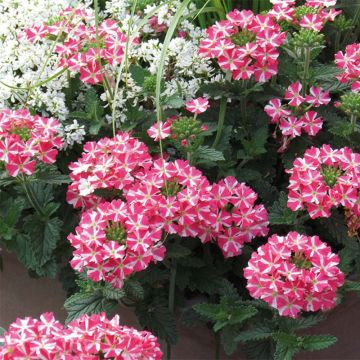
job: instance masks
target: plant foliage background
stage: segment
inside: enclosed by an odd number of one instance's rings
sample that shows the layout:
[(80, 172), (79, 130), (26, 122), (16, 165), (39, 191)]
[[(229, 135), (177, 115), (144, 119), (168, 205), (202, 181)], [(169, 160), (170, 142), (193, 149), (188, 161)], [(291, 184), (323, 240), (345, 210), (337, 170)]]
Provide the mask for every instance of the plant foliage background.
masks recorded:
[[(127, 39), (123, 48), (123, 60), (110, 67), (108, 83), (85, 81), (82, 72), (59, 67), (55, 46), (65, 41), (59, 36), (48, 36), (45, 43), (16, 42), (19, 34), (31, 25), (25, 15), (30, 13), (33, 24), (56, 22), (59, 9), (69, 5), (67, 1), (38, 2), (44, 13), (41, 17), (30, 1), (23, 4), (8, 0), (0, 4), (0, 20), (4, 20), (4, 29), (0, 36), (0, 48), (5, 52), (0, 62), (0, 108), (29, 109), (31, 115), (55, 116), (61, 125), (60, 136), (64, 144), (52, 165), (38, 162), (32, 174), (11, 176), (5, 162), (0, 162), (0, 240), (3, 251), (14, 252), (33, 277), (49, 277), (61, 282), (69, 295), (65, 303), (69, 322), (84, 314), (115, 313), (119, 303), (133, 308), (141, 325), (164, 341), (168, 358), (179, 336), (176, 323), (177, 316), (184, 325), (211, 328), (214, 334), (215, 356), (219, 357), (220, 345), (229, 356), (241, 345), (250, 359), (291, 359), (297, 352), (321, 350), (337, 341), (332, 335), (299, 335), (298, 331), (314, 326), (326, 317), (326, 311), (303, 312), (295, 318), (279, 315), (279, 311), (261, 300), (252, 298), (247, 290), (244, 272), (253, 253), (273, 234), (283, 236), (293, 231), (310, 236), (318, 235), (340, 258), (339, 268), (346, 276), (345, 284), (338, 289), (336, 300), (338, 307), (348, 291), (360, 292), (359, 273), (360, 265), (359, 218), (356, 214), (350, 219), (343, 206), (333, 207), (330, 216), (311, 219), (306, 209), (294, 211), (288, 207), (289, 172), (296, 158), (301, 158), (307, 149), (327, 144), (334, 149), (348, 148), (360, 155), (360, 129), (357, 120), (360, 114), (360, 93), (351, 90), (351, 81), (340, 82), (338, 78), (343, 71), (334, 61), (336, 53), (359, 41), (360, 3), (339, 0), (331, 9), (343, 11), (318, 32), (280, 21), (281, 32), (286, 32), (284, 42), (279, 46), (278, 69), (267, 81), (233, 80), (228, 70), (221, 69), (216, 58), (204, 59), (198, 53), (207, 28), (224, 19), (234, 8), (251, 10), (256, 14), (265, 14), (274, 6), (268, 1), (233, 1), (229, 0), (191, 1), (168, 0), (160, 1), (105, 1), (85, 2), (85, 6), (94, 10), (94, 29), (107, 18), (113, 18)], [(132, 136), (146, 144), (151, 156), (185, 160), (198, 169), (214, 184), (229, 176), (252, 187), (268, 213), (269, 233), (244, 244), (241, 255), (226, 258), (215, 241), (203, 243), (196, 237), (171, 234), (162, 239), (167, 250), (163, 261), (153, 262), (142, 271), (135, 272), (126, 278), (121, 288), (115, 288), (108, 282), (91, 280), (85, 273), (74, 271), (70, 265), (74, 250), (68, 239), (80, 222), (81, 212), (70, 205), (66, 193), (74, 178), (69, 178), (71, 163), (80, 159), (84, 143), (115, 135), (119, 131), (131, 131)], [(332, 101), (315, 108), (323, 122), (322, 129), (313, 137), (303, 132), (300, 136), (286, 135), (264, 110), (273, 98), (283, 99), (287, 88), (299, 81), (307, 94), (312, 86), (329, 92)], [(164, 123), (173, 116), (180, 116), (181, 122), (173, 122), (172, 135), (155, 142), (148, 131), (155, 124)], [(188, 100), (204, 97), (210, 102), (206, 112), (195, 115), (186, 110)], [(298, 12), (310, 13), (303, 6), (304, 1), (297, 1)], [(102, 46), (97, 29), (94, 49)], [(359, 178), (355, 194), (359, 203)], [(131, 42), (137, 36), (140, 44)]]

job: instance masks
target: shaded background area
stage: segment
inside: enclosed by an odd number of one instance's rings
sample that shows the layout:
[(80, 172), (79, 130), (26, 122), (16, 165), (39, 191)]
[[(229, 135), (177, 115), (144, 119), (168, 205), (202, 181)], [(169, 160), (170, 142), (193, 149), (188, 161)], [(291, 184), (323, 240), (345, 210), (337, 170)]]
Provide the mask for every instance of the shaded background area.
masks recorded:
[[(33, 279), (29, 277), (26, 268), (18, 261), (14, 255), (3, 252), (4, 271), (0, 273), (0, 326), (5, 328), (19, 317), (30, 316), (37, 317), (45, 311), (52, 311), (60, 322), (64, 322), (66, 315), (63, 305), (66, 295), (58, 281), (46, 279)], [(360, 299), (355, 295), (349, 295), (344, 303), (332, 311), (324, 322), (306, 332), (306, 334), (331, 334), (338, 337), (338, 342), (328, 349), (312, 353), (299, 354), (296, 359), (337, 359), (345, 360), (360, 359), (360, 343), (359, 339), (360, 329)], [(200, 360), (214, 359), (214, 339), (212, 333), (204, 327), (189, 328), (179, 325), (179, 341), (173, 350), (173, 359)], [(120, 307), (119, 312), (122, 324), (140, 328), (133, 312), (129, 309)], [(246, 359), (240, 349), (232, 358), (222, 356), (223, 359)]]

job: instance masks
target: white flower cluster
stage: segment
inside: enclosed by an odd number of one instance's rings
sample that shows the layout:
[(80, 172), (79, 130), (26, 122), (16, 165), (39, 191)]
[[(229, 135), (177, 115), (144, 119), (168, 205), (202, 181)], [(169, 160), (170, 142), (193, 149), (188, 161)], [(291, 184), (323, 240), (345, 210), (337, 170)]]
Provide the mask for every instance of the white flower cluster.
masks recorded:
[(74, 120), (73, 123), (63, 126), (59, 129), (59, 133), (61, 137), (63, 140), (63, 148), (66, 149), (73, 146), (76, 143), (82, 143), (86, 134), (86, 132), (83, 125), (80, 125), (77, 120)]
[[(165, 60), (165, 86), (163, 95), (169, 96), (177, 94), (185, 99), (194, 98), (197, 92), (202, 84), (209, 82), (215, 75), (215, 71), (210, 62), (198, 55), (198, 49), (199, 42), (204, 36), (204, 31), (186, 19), (188, 15), (196, 13), (196, 6), (192, 3), (184, 13), (184, 19), (180, 22), (178, 32), (170, 42), (168, 50), (168, 55)], [(141, 40), (139, 46), (131, 46), (129, 55), (132, 63), (137, 63), (143, 65), (153, 75), (157, 74), (163, 44), (150, 24), (150, 22), (141, 28)], [(168, 28), (177, 10), (181, 4), (180, 0), (165, 0), (160, 1), (153, 1), (151, 5), (147, 5), (142, 12), (138, 12), (132, 19), (135, 28), (143, 16), (149, 14), (156, 9), (155, 16), (158, 25), (163, 25)], [(131, 17), (131, 1), (127, 0), (112, 0), (107, 2), (106, 7), (106, 13), (111, 16), (121, 21), (123, 31), (127, 33), (127, 25)], [(127, 84), (128, 91), (121, 90), (121, 95), (120, 108), (129, 100), (133, 103), (138, 103), (138, 97), (142, 95), (144, 89)], [(121, 121), (126, 120), (126, 117), (121, 116)]]
[[(57, 72), (57, 56), (51, 53), (51, 46), (47, 44), (33, 44), (19, 37), (24, 28), (47, 20), (58, 15), (59, 11), (72, 3), (68, 0), (1, 0), (0, 5), (0, 47), (2, 52), (0, 58), (0, 108), (8, 107), (19, 104), (33, 107), (55, 116), (61, 120), (65, 119), (68, 112), (65, 103), (65, 96), (61, 90), (67, 83), (66, 76), (61, 76), (52, 81), (46, 83), (42, 86), (29, 89), (28, 88), (45, 80)], [(10, 87), (23, 88), (19, 90)]]

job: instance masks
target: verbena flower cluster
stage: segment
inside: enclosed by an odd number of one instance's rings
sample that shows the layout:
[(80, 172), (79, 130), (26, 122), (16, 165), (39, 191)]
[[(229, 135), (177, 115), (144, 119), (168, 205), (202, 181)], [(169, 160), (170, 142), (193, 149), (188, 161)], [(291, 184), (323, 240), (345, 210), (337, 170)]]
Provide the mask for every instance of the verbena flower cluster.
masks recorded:
[(32, 175), (35, 172), (36, 160), (48, 164), (55, 163), (58, 149), (63, 145), (58, 133), (59, 127), (59, 122), (53, 118), (46, 118), (37, 115), (33, 117), (27, 109), (15, 110), (5, 109), (0, 112), (0, 161), (4, 163), (8, 174), (14, 177), (20, 174)]
[[(162, 246), (163, 234), (177, 234), (182, 237), (199, 237), (203, 243), (210, 241), (216, 242), (227, 258), (241, 254), (244, 243), (249, 242), (255, 237), (268, 235), (268, 215), (263, 205), (255, 205), (257, 194), (243, 183), (238, 183), (235, 178), (228, 177), (212, 186), (200, 171), (183, 160), (169, 161), (153, 158), (148, 154), (146, 146), (128, 133), (120, 133), (113, 139), (103, 138), (98, 143), (90, 142), (84, 145), (85, 151), (79, 161), (70, 165), (72, 182), (67, 195), (67, 200), (76, 207), (93, 207), (98, 204), (96, 209), (83, 213), (80, 223), (76, 230), (76, 235), (70, 235), (69, 240), (76, 249), (71, 264), (77, 271), (87, 271), (87, 275), (95, 281), (103, 280), (112, 283), (116, 287), (121, 287), (126, 276), (133, 272), (145, 269), (151, 261), (161, 261), (166, 249)], [(126, 201), (116, 200), (109, 202), (103, 201), (120, 198)]]
[(353, 152), (350, 148), (334, 149), (325, 144), (320, 148), (312, 147), (306, 151), (303, 157), (295, 160), (292, 168), (286, 171), (290, 174), (289, 192), (288, 197), (288, 206), (291, 210), (296, 211), (302, 209), (306, 209), (312, 219), (320, 217), (330, 217), (332, 208), (342, 206), (358, 216), (360, 216), (360, 154)]
[(138, 331), (129, 327), (119, 325), (119, 317), (117, 316), (110, 320), (103, 314), (83, 315), (72, 321), (65, 327), (55, 319), (53, 313), (43, 313), (39, 319), (28, 317), (22, 319), (18, 318), (0, 338), (0, 360), (14, 360), (27, 359), (31, 360), (44, 359), (92, 360), (105, 359), (116, 359), (120, 360), (133, 359), (139, 359), (157, 360), (162, 358), (162, 353), (156, 337), (147, 331)]
[(165, 248), (160, 241), (162, 233), (148, 216), (144, 215), (143, 208), (132, 204), (127, 204), (118, 199), (111, 202), (105, 202), (99, 205), (96, 210), (89, 210), (83, 213), (79, 224), (76, 228), (76, 235), (70, 234), (68, 238), (72, 246), (76, 249), (73, 253), (73, 258), (70, 263), (73, 268), (80, 272), (86, 271), (87, 277), (97, 282), (103, 280), (110, 283), (116, 288), (121, 288), (125, 278), (131, 274), (145, 269), (151, 261), (160, 261), (164, 259)]
[(336, 4), (336, 0), (331, 1), (323, 0), (306, 0), (303, 6), (295, 6), (296, 0), (269, 0), (274, 6), (268, 13), (275, 17), (277, 21), (286, 21), (291, 23), (298, 28), (308, 29), (315, 32), (320, 32), (328, 21), (333, 21), (341, 12), (332, 7)]
[(311, 136), (315, 136), (321, 130), (323, 123), (322, 117), (315, 111), (311, 110), (312, 108), (316, 108), (322, 105), (327, 105), (331, 100), (328, 92), (319, 87), (311, 87), (308, 95), (303, 93), (302, 85), (299, 81), (290, 85), (285, 92), (284, 99), (289, 102), (283, 105), (281, 99), (277, 98), (270, 100), (264, 109), (267, 114), (271, 119), (271, 123), (276, 124), (283, 136), (283, 143), (281, 149), (283, 151), (291, 140), (296, 137), (301, 135), (303, 131)]
[(331, 248), (323, 242), (316, 236), (305, 236), (293, 231), (285, 236), (274, 235), (269, 238), (267, 243), (261, 246), (252, 255), (247, 268), (244, 269), (244, 275), (248, 282), (247, 287), (252, 297), (261, 299), (279, 311), (280, 315), (296, 318), (301, 311), (309, 311), (328, 310), (336, 305), (336, 291), (344, 282), (344, 274), (338, 269), (339, 260), (338, 256), (331, 252)]
[(121, 32), (116, 21), (110, 19), (106, 20), (100, 24), (97, 31), (94, 25), (94, 13), (81, 7), (75, 9), (71, 8), (66, 9), (59, 14), (59, 17), (49, 25), (45, 23), (39, 26), (32, 27), (25, 30), (26, 37), (30, 42), (35, 42), (45, 38), (54, 38), (59, 42), (55, 47), (55, 52), (60, 56), (59, 66), (67, 69), (72, 72), (79, 72), (81, 81), (92, 85), (103, 82), (107, 76), (104, 66), (107, 63), (113, 66), (120, 64), (123, 58), (125, 45), (127, 41), (125, 34)]
[(271, 15), (254, 15), (252, 11), (248, 10), (234, 10), (227, 14), (227, 19), (219, 22), (207, 29), (207, 37), (201, 41), (199, 49), (200, 54), (206, 58), (216, 58), (221, 69), (230, 72), (235, 80), (242, 80), (249, 79), (253, 76), (257, 82), (265, 82), (277, 73), (278, 69), (278, 63), (277, 59), (279, 55), (277, 48), (285, 41), (286, 32), (281, 32), (280, 27)]
[(338, 76), (339, 81), (343, 83), (350, 82), (352, 87), (352, 92), (360, 92), (360, 43), (354, 43), (346, 47), (345, 52), (339, 51), (335, 56), (335, 62), (338, 67), (344, 71)]

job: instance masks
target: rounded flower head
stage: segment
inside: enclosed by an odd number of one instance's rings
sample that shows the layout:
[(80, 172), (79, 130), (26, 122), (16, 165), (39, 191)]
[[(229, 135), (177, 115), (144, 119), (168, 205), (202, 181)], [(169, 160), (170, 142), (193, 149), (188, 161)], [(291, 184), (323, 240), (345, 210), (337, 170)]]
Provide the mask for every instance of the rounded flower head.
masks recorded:
[(114, 200), (110, 202), (106, 202), (99, 205), (96, 210), (89, 210), (83, 213), (75, 234), (70, 234), (68, 238), (71, 244), (76, 249), (73, 253), (73, 258), (70, 263), (73, 268), (80, 272), (86, 271), (87, 276), (94, 281), (107, 281), (117, 288), (121, 288), (126, 277), (132, 273), (144, 270), (151, 261), (163, 260), (165, 249), (160, 242), (161, 232), (144, 213), (144, 209), (139, 206), (128, 205), (120, 200)]
[(60, 125), (58, 121), (53, 118), (46, 118), (38, 116), (32, 116), (27, 109), (15, 110), (4, 109), (0, 113), (0, 163), (3, 162), (9, 175), (14, 177), (20, 174), (30, 175), (35, 172), (35, 167), (37, 160), (46, 164), (51, 164), (55, 162), (58, 153), (58, 149), (63, 145), (58, 133)]
[(280, 47), (285, 40), (285, 33), (281, 32), (280, 27), (274, 20), (273, 15), (255, 15), (252, 11), (248, 10), (240, 11), (236, 9), (227, 14), (227, 20), (220, 21), (207, 29), (207, 37), (200, 44), (199, 53), (206, 58), (216, 58), (221, 69), (232, 73), (233, 79), (238, 80), (250, 79), (253, 75), (257, 82), (266, 82), (277, 73), (278, 62), (277, 59), (279, 55), (277, 48)]
[(320, 217), (329, 217), (331, 213), (331, 208), (342, 206), (346, 209), (350, 209), (360, 217), (359, 195), (360, 185), (360, 154), (353, 152), (350, 148), (337, 149), (333, 149), (328, 145), (324, 145), (320, 148), (312, 147), (306, 151), (303, 158), (297, 158), (293, 164), (293, 168), (287, 171), (290, 175), (290, 179), (288, 199), (288, 206), (291, 210), (295, 211), (306, 208), (311, 218), (314, 219)]
[(80, 6), (76, 8), (69, 8), (62, 11), (56, 19), (49, 25), (46, 23), (26, 29), (24, 33), (25, 38), (32, 42), (43, 41), (49, 38), (57, 38), (59, 42), (54, 51), (59, 55), (59, 63), (62, 68), (67, 69), (72, 72), (79, 72), (81, 80), (88, 84), (94, 85), (102, 82), (105, 74), (104, 65), (108, 64), (112, 66), (120, 64), (124, 56), (127, 39), (124, 33), (120, 31), (118, 24), (115, 20), (109, 19), (102, 22), (97, 31), (93, 25), (94, 14), (93, 11), (89, 11)]
[(57, 321), (52, 313), (43, 313), (39, 319), (28, 317), (22, 319), (18, 318), (0, 338), (0, 359), (66, 359), (70, 360), (83, 359), (134, 359), (161, 360), (162, 354), (157, 338), (147, 331), (141, 331), (125, 326), (119, 325), (119, 316), (109, 320), (104, 313), (91, 315), (84, 314), (72, 321), (65, 327)]
[(103, 138), (96, 142), (89, 142), (84, 145), (84, 151), (77, 162), (71, 163), (69, 167), (71, 171), (70, 176), (72, 180), (67, 193), (67, 201), (75, 207), (82, 207), (89, 208), (102, 199), (111, 190), (118, 195), (122, 195), (140, 174), (151, 166), (152, 159), (145, 144), (134, 138), (128, 133), (119, 133), (113, 138)]
[(247, 289), (252, 297), (265, 301), (272, 307), (278, 310), (281, 316), (297, 317), (301, 311), (309, 311), (328, 310), (336, 305), (336, 291), (344, 282), (344, 274), (338, 269), (339, 257), (332, 252), (330, 247), (316, 236), (309, 236), (301, 235), (296, 232), (291, 232), (285, 236), (274, 235), (269, 238), (268, 242), (253, 253), (247, 267), (244, 270), (244, 276), (247, 280)]
[(212, 185), (208, 188), (208, 199), (207, 201), (210, 212), (206, 213), (203, 206), (201, 213), (200, 234), (198, 235), (202, 242), (215, 241), (222, 251), (225, 257), (233, 257), (241, 254), (243, 246), (257, 236), (265, 236), (268, 232), (268, 215), (264, 206), (255, 204), (258, 195), (249, 187), (244, 183), (240, 183), (234, 178), (229, 176), (219, 182)]
[(350, 82), (352, 85), (352, 91), (356, 93), (360, 93), (360, 43), (355, 43), (346, 46), (345, 52), (339, 51), (335, 56), (335, 62), (338, 68), (344, 70), (341, 74), (337, 76), (340, 82), (345, 83)]

